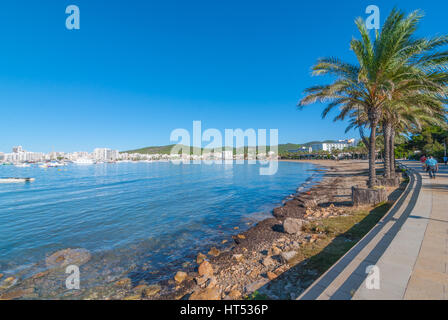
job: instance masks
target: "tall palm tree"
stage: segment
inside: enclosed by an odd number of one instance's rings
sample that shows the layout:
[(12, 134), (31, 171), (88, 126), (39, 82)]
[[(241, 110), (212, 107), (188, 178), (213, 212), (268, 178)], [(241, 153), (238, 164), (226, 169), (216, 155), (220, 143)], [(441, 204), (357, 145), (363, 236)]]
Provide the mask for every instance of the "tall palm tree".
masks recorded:
[(376, 183), (376, 132), (387, 106), (402, 103), (414, 103), (418, 106), (424, 102), (432, 103), (446, 98), (448, 52), (433, 52), (439, 47), (448, 43), (448, 36), (429, 39), (415, 39), (414, 34), (422, 17), (418, 10), (406, 16), (401, 12), (394, 9), (386, 20), (381, 32), (376, 32), (373, 40), (362, 19), (358, 18), (355, 22), (360, 33), (361, 39), (352, 39), (351, 44), (351, 49), (355, 54), (358, 61), (357, 65), (344, 62), (336, 58), (320, 58), (317, 64), (312, 67), (313, 75), (332, 75), (337, 77), (332, 84), (315, 86), (305, 90), (306, 95), (299, 103), (299, 108), (318, 101), (322, 102), (331, 101), (321, 114), (324, 118), (334, 107), (340, 107), (341, 112), (337, 118), (342, 119), (355, 113), (363, 115), (363, 123), (359, 121), (358, 126), (365, 125), (370, 128), (369, 147), (369, 173), (368, 186), (373, 187)]

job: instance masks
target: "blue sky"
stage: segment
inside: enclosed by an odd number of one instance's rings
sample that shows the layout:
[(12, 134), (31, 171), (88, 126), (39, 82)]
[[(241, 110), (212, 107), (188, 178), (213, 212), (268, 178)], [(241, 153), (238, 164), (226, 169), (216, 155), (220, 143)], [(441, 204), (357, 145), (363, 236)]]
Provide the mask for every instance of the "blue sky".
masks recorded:
[[(115, 1), (85, 0), (56, 1), (52, 0), (30, 1), (15, 0), (2, 3), (0, 14), (0, 108), (1, 114), (0, 151), (9, 151), (13, 145), (19, 144), (32, 151), (90, 151), (95, 147), (110, 147), (123, 150), (147, 146), (168, 144), (171, 131), (177, 128), (192, 129), (192, 120), (201, 120), (203, 128), (254, 128), (279, 129), (279, 143), (302, 143), (308, 141), (356, 136), (355, 132), (344, 134), (345, 123), (332, 123), (332, 117), (321, 120), (322, 105), (313, 105), (300, 112), (295, 107), (306, 87), (324, 81), (310, 76), (310, 66), (321, 56), (337, 56), (349, 61), (354, 58), (349, 49), (349, 41), (357, 34), (353, 20), (359, 16), (366, 17), (365, 8), (372, 3), (380, 7), (382, 22), (394, 5), (408, 12), (420, 8), (426, 13), (419, 33), (423, 36), (448, 33), (446, 21), (448, 1), (364, 1), (356, 0), (334, 1), (296, 1), (186, 0), (143, 1), (139, 0)], [(71, 4), (79, 6), (81, 13), (81, 30), (65, 29), (65, 7)]]

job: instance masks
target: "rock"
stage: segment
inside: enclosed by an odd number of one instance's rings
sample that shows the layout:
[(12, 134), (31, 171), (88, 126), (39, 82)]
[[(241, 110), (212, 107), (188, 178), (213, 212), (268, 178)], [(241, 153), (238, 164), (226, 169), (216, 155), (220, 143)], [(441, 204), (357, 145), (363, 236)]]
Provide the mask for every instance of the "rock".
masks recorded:
[(121, 279), (116, 282), (115, 283), (116, 286), (120, 286), (122, 287), (129, 286), (133, 283), (132, 282), (130, 278), (124, 278), (122, 279)]
[(216, 247), (212, 247), (208, 253), (208, 255), (215, 256), (215, 257), (219, 256), (220, 252)]
[(207, 288), (215, 287), (217, 284), (217, 279), (214, 277), (212, 277), (208, 279), (206, 285)]
[(197, 256), (196, 260), (197, 264), (201, 264), (207, 257), (207, 256), (201, 253), (200, 252)]
[(68, 248), (63, 250), (58, 251), (46, 258), (46, 265), (51, 268), (65, 267), (69, 265), (73, 265), (80, 266), (86, 263), (91, 259), (91, 255), (89, 251), (85, 249), (80, 248), (76, 249), (72, 249)]
[(241, 262), (243, 259), (243, 255), (241, 254), (234, 254), (233, 257), (236, 261)]
[(142, 294), (147, 287), (148, 286), (144, 284), (140, 284), (142, 285), (139, 285), (133, 288), (133, 291), (137, 293)]
[(155, 284), (153, 285), (151, 285), (146, 288), (143, 293), (145, 297), (151, 297), (155, 295), (161, 291), (161, 287), (159, 285)]
[(49, 271), (43, 271), (45, 272), (40, 272), (36, 274), (31, 277), (32, 279), (36, 279), (41, 278), (49, 274)]
[(217, 287), (209, 287), (211, 288), (202, 289), (196, 290), (198, 291), (193, 292), (189, 298), (189, 300), (221, 300), (221, 296), (220, 291)]
[(286, 252), (282, 252), (281, 255), (282, 261), (285, 263), (289, 263), (297, 254), (297, 252), (295, 251), (288, 251)]
[(7, 289), (15, 285), (18, 281), (18, 279), (12, 276), (5, 279), (0, 286), (0, 289)]
[(268, 279), (271, 280), (273, 280), (278, 277), (277, 276), (275, 273), (268, 271), (267, 274)]
[(264, 278), (247, 285), (246, 285), (245, 289), (246, 293), (250, 294), (259, 289), (269, 282), (269, 280), (265, 278)]
[(282, 250), (276, 246), (273, 246), (271, 250), (271, 251), (273, 255), (277, 255), (281, 254)]
[(236, 290), (231, 290), (229, 294), (228, 295), (229, 298), (233, 300), (237, 300), (241, 299), (242, 295), (240, 291)]
[(203, 261), (200, 265), (198, 269), (198, 272), (200, 276), (206, 276), (210, 277), (213, 275), (214, 271), (212, 265), (207, 261)]
[(195, 281), (197, 284), (198, 285), (202, 287), (207, 282), (208, 278), (207, 276), (200, 276), (202, 277), (197, 277), (196, 276)]
[(251, 270), (253, 271), (249, 271), (249, 275), (251, 278), (255, 278), (258, 277), (258, 276), (260, 272), (256, 269)]
[(28, 296), (34, 293), (34, 288), (30, 288), (26, 289), (18, 289), (11, 291), (8, 292), (1, 295), (0, 296), (0, 300), (9, 300), (21, 298), (26, 298), (26, 296)]
[(273, 259), (269, 256), (268, 256), (264, 258), (262, 262), (262, 263), (265, 267), (269, 267), (274, 265), (275, 263)]
[(174, 277), (174, 278), (177, 283), (182, 283), (187, 277), (188, 276), (186, 272), (180, 271), (178, 271)]
[(302, 220), (293, 218), (288, 218), (284, 220), (283, 225), (283, 229), (285, 233), (292, 234), (297, 234), (301, 232), (302, 228), (302, 224), (303, 224)]
[(287, 265), (283, 265), (279, 267), (273, 271), (274, 273), (278, 275), (279, 274), (281, 274), (287, 270), (288, 270), (288, 266)]

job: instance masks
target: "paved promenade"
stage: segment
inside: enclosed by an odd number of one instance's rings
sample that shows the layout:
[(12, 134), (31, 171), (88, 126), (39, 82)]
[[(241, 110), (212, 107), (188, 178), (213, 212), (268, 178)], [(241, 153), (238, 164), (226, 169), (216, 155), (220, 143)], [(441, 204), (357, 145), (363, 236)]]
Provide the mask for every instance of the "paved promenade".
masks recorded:
[[(410, 177), (409, 186), (384, 218), (356, 245), (301, 295), (299, 299), (448, 299), (448, 168), (441, 164), (437, 180), (430, 180), (418, 162), (403, 162), (403, 164), (414, 170)], [(367, 283), (375, 283), (365, 270), (371, 266), (376, 266), (379, 288), (367, 288)]]

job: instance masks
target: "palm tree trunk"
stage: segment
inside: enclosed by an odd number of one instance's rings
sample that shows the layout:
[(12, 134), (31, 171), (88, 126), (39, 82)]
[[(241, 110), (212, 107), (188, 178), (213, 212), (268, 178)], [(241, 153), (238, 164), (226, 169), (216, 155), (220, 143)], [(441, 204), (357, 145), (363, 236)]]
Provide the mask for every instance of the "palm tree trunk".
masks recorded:
[(391, 177), (394, 178), (395, 176), (396, 171), (395, 166), (395, 129), (391, 127), (390, 144), (389, 142), (390, 148), (390, 169)]
[(390, 123), (388, 122), (384, 122), (382, 128), (383, 128), (384, 146), (384, 161), (383, 159), (384, 167), (384, 177), (386, 178), (390, 178), (391, 176), (391, 157), (390, 159), (391, 153), (391, 148), (390, 143), (392, 127)]
[(376, 130), (379, 120), (379, 115), (375, 114), (375, 112), (371, 112), (370, 116), (369, 114), (371, 133), (370, 131), (369, 152), (369, 170), (368, 187), (371, 188), (375, 186), (376, 184), (376, 169), (375, 165), (376, 159)]

